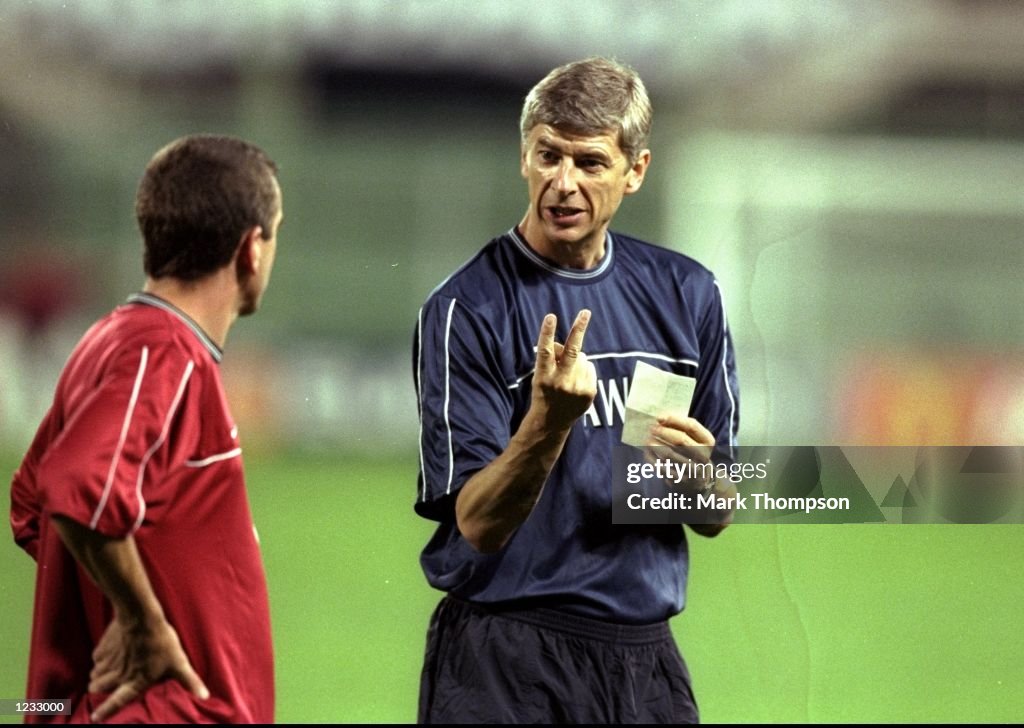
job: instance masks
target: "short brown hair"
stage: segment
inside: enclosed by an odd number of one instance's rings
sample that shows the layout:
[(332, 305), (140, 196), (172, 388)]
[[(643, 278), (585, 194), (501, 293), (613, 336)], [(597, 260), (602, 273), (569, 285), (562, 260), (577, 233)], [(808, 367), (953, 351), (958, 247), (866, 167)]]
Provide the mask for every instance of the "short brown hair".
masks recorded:
[(156, 153), (145, 169), (136, 197), (136, 216), (144, 242), (144, 267), (146, 274), (154, 278), (171, 277), (191, 281), (212, 273), (229, 263), (243, 233), (252, 227), (261, 226), (264, 239), (272, 234), (272, 225), (280, 203), (275, 181), (277, 167), (260, 148), (230, 136), (194, 135), (177, 139)]
[(575, 133), (589, 136), (614, 131), (619, 133), (619, 146), (633, 164), (640, 152), (647, 147), (651, 128), (652, 107), (645, 87), (635, 70), (608, 58), (594, 57), (561, 66), (553, 70), (530, 91), (525, 100), (520, 120), (521, 139), (524, 145), (532, 128), (538, 124), (545, 124)]

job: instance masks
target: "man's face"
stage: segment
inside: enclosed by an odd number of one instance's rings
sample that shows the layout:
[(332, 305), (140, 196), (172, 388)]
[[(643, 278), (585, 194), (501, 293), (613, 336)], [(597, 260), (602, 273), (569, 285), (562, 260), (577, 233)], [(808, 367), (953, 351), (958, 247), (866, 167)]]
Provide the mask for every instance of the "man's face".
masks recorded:
[(242, 300), (239, 310), (239, 316), (246, 316), (255, 313), (258, 309), (263, 295), (268, 285), (276, 253), (277, 234), (283, 218), (283, 208), (280, 190), (275, 180), (278, 205), (269, 236), (258, 239), (255, 244), (259, 247), (258, 262), (258, 269), (247, 276), (241, 283), (241, 292)]
[(531, 244), (542, 248), (538, 251), (558, 261), (560, 251), (590, 244), (602, 245), (606, 229), (625, 195), (634, 193), (639, 189), (650, 160), (650, 152), (644, 149), (632, 165), (619, 146), (617, 132), (611, 131), (593, 136), (578, 136), (545, 124), (538, 124), (530, 132), (522, 149), (521, 173), (528, 183), (530, 207), (525, 220), (523, 233)]

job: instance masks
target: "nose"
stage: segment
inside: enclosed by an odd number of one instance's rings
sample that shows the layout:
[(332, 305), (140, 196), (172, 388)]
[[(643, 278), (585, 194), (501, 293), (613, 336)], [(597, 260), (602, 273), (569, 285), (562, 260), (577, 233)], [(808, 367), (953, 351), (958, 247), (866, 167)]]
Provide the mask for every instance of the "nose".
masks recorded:
[(576, 190), (576, 183), (575, 174), (576, 170), (575, 165), (572, 159), (563, 159), (557, 167), (552, 184), (553, 189), (558, 192), (570, 193)]

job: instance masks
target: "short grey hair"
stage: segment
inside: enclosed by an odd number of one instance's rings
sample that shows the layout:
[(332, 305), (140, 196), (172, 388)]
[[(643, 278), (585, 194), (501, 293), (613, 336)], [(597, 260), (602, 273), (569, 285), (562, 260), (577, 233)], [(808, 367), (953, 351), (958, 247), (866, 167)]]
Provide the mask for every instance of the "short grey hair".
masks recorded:
[(521, 141), (525, 144), (531, 130), (538, 124), (545, 124), (577, 134), (591, 136), (612, 131), (618, 132), (619, 146), (632, 164), (648, 145), (652, 118), (652, 108), (644, 83), (632, 68), (608, 58), (592, 57), (555, 68), (531, 89), (525, 100), (520, 119)]

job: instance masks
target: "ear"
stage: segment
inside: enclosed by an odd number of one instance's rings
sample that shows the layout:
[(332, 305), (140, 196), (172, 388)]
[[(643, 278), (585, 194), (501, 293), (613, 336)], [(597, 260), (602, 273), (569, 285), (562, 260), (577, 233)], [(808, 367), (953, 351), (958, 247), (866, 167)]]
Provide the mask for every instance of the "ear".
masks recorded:
[(238, 275), (249, 275), (257, 272), (260, 267), (263, 247), (259, 244), (262, 237), (262, 226), (256, 226), (249, 229), (242, 234), (236, 252), (235, 261)]
[(527, 153), (528, 151), (525, 145), (521, 145), (520, 170), (521, 175), (524, 179), (528, 179), (527, 158)]
[(639, 190), (642, 184), (651, 160), (651, 153), (649, 149), (644, 149), (638, 155), (636, 160), (627, 173), (627, 179), (624, 194), (632, 194)]

